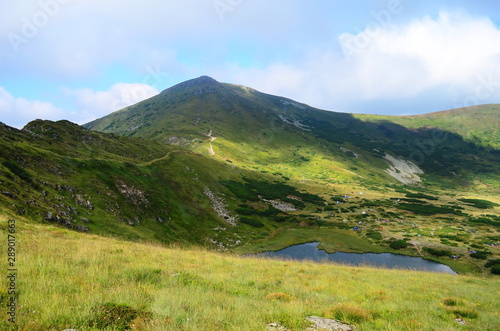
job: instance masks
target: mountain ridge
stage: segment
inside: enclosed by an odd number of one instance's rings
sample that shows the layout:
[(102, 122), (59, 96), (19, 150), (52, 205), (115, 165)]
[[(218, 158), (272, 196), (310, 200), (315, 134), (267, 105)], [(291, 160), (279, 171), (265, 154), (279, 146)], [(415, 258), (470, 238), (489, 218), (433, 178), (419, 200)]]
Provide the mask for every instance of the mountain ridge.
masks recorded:
[[(435, 255), (442, 251), (461, 255), (475, 247), (488, 260), (500, 257), (488, 244), (499, 241), (500, 204), (499, 151), (480, 140), (485, 135), (479, 135), (476, 142), (467, 139), (460, 132), (427, 125), (431, 120), (412, 120), (370, 115), (345, 114), (320, 110), (290, 99), (259, 92), (251, 88), (217, 82), (211, 78), (202, 76), (148, 99), (90, 123), (83, 127), (67, 121), (32, 121), (20, 131), (0, 124), (0, 213), (22, 216), (42, 225), (55, 225), (78, 231), (130, 240), (205, 246), (217, 250), (230, 250), (243, 253), (282, 248), (298, 243), (318, 241), (329, 251), (367, 252), (394, 252), (434, 259), (451, 266), (458, 272), (488, 272), (487, 267), (469, 260), (456, 261)], [(489, 108), (489, 116), (497, 111), (496, 105)], [(484, 124), (485, 129), (494, 122), (493, 118)]]
[[(387, 175), (386, 168), (394, 165), (385, 161), (386, 155), (422, 166), (425, 173), (440, 172), (438, 181), (453, 182), (442, 169), (449, 169), (451, 173), (466, 172), (468, 167), (459, 166), (453, 159), (465, 159), (457, 155), (478, 150), (485, 162), (477, 164), (483, 172), (497, 161), (496, 142), (500, 134), (488, 130), (499, 120), (494, 115), (500, 108), (486, 114), (490, 120), (485, 121), (484, 130), (474, 121), (474, 135), (466, 133), (468, 125), (457, 131), (458, 126), (451, 127), (440, 122), (434, 128), (423, 114), (424, 122), (418, 117), (398, 117), (340, 113), (317, 109), (291, 99), (262, 93), (251, 88), (218, 82), (207, 75), (178, 84), (162, 92), (157, 96), (84, 125), (90, 129), (124, 135), (158, 140), (183, 146), (198, 153), (209, 154), (213, 157), (230, 160), (249, 167), (256, 163), (268, 163), (286, 159), (291, 160), (301, 152), (290, 150), (290, 145), (309, 146), (308, 154), (321, 155), (325, 158), (332, 158), (346, 164), (352, 161), (344, 159), (346, 155), (355, 156), (366, 173), (374, 170), (378, 177)], [(268, 171), (281, 172), (280, 166), (275, 163)], [(338, 169), (338, 161), (325, 166)], [(470, 137), (477, 148), (462, 139)], [(299, 155), (302, 160), (311, 159), (304, 155)], [(319, 143), (323, 148), (313, 147)]]

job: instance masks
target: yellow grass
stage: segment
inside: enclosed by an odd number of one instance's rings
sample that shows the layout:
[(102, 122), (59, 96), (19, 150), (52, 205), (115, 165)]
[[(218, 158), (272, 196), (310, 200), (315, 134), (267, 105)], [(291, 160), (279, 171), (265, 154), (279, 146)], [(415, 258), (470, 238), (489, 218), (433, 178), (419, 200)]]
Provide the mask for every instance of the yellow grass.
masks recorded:
[[(198, 248), (189, 249), (128, 242), (77, 233), (56, 228), (29, 224), (18, 221), (16, 237), (19, 274), (17, 284), (19, 294), (16, 325), (19, 330), (62, 330), (66, 329), (91, 330), (98, 308), (107, 303), (122, 304), (144, 313), (129, 324), (134, 330), (265, 330), (268, 323), (279, 323), (292, 330), (305, 330), (308, 326), (306, 316), (314, 315), (340, 319), (357, 326), (358, 330), (451, 330), (461, 328), (454, 318), (462, 318), (468, 323), (465, 329), (476, 330), (500, 330), (500, 282), (494, 277), (457, 276), (422, 272), (361, 268), (326, 264), (258, 259), (211, 252)], [(3, 307), (8, 299), (4, 281), (0, 295)], [(7, 237), (6, 221), (1, 220), (2, 239)], [(8, 330), (11, 325), (5, 318), (1, 321), (0, 329)], [(1, 248), (2, 261), (6, 261), (6, 239)]]

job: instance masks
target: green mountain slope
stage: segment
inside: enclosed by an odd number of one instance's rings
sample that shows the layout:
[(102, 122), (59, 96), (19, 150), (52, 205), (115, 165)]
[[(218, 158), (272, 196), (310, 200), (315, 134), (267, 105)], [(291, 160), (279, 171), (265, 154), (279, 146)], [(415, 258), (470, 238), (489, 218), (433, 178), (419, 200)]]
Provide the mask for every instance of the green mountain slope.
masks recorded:
[(359, 118), (374, 120), (388, 120), (405, 126), (411, 128), (417, 128), (430, 127), (437, 128), (458, 134), (468, 141), (480, 145), (496, 149), (500, 149), (500, 105), (496, 104), (489, 104), (449, 110), (420, 115), (408, 116), (384, 116), (362, 115)]
[[(423, 125), (411, 119), (344, 114), (319, 110), (286, 98), (264, 94), (246, 87), (220, 83), (207, 76), (178, 84), (156, 96), (81, 127), (69, 122), (34, 121), (21, 130), (0, 125), (0, 208), (6, 215), (23, 216), (41, 224), (55, 224), (79, 231), (134, 240), (192, 244), (243, 253), (279, 249), (297, 243), (320, 241), (323, 248), (329, 251), (374, 252), (394, 252), (431, 258), (450, 265), (458, 272), (489, 272), (484, 260), (495, 261), (500, 255), (491, 245), (500, 241), (499, 154), (496, 148), (473, 141), (431, 119)], [(452, 254), (467, 255), (467, 259), (450, 260)], [(470, 255), (469, 250), (478, 250), (478, 256)]]
[[(235, 176), (240, 176), (239, 172), (214, 160), (201, 160), (203, 156), (156, 142), (108, 135), (89, 131), (69, 122), (36, 121), (29, 124), (21, 131), (2, 125), (0, 129), (0, 180), (2, 184), (1, 207), (8, 212), (24, 216), (43, 223), (55, 223), (76, 230), (137, 240), (152, 240), (162, 242), (185, 242), (207, 245), (214, 227), (228, 225), (212, 208), (210, 197), (204, 193), (213, 190), (219, 191), (222, 186), (217, 181)], [(228, 233), (228, 241), (234, 235)]]
[(273, 173), (281, 173), (288, 177), (312, 180), (323, 183), (334, 182), (367, 187), (398, 183), (434, 186), (442, 188), (456, 188), (461, 187), (490, 189), (497, 194), (500, 153), (497, 148), (498, 126), (498, 107), (479, 107), (417, 117), (395, 117), (345, 114), (319, 110), (286, 98), (264, 94), (247, 87), (220, 83), (211, 78), (205, 76), (179, 84), (164, 91), (159, 95), (90, 123), (85, 127), (99, 131), (152, 139), (178, 145), (223, 161), (228, 160), (242, 167), (255, 168)]

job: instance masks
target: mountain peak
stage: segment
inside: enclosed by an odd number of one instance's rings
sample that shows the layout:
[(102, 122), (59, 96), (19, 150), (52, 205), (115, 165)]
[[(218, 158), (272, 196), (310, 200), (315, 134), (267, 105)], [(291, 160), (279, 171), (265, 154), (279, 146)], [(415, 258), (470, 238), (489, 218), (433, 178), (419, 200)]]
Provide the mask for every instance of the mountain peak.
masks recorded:
[(163, 94), (176, 90), (188, 88), (202, 85), (207, 86), (221, 86), (221, 84), (216, 80), (211, 77), (204, 75), (203, 76), (182, 82), (167, 89), (160, 93)]

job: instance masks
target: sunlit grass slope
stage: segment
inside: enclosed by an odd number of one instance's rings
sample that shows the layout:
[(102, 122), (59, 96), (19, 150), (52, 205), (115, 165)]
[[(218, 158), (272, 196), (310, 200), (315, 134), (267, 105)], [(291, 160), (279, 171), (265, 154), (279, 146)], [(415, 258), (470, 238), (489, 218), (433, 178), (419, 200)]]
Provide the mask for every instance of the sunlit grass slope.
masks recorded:
[[(278, 323), (292, 330), (305, 330), (308, 326), (305, 317), (312, 315), (338, 319), (356, 326), (358, 330), (498, 330), (500, 326), (500, 282), (492, 277), (458, 276), (411, 271), (386, 270), (314, 263), (255, 259), (210, 252), (200, 249), (187, 249), (129, 242), (73, 232), (48, 226), (31, 224), (18, 220), (17, 231), (18, 266), (19, 270), (17, 324), (18, 330), (62, 330), (66, 329), (89, 330), (115, 330), (129, 326), (134, 330), (265, 330), (268, 323)], [(8, 299), (4, 279), (0, 293), (3, 307)], [(2, 217), (0, 224), (2, 237), (6, 238), (7, 218)], [(2, 318), (0, 329), (9, 330), (9, 324)], [(6, 245), (2, 245), (1, 255), (6, 257)], [(461, 327), (456, 318), (464, 320), (467, 324)]]

